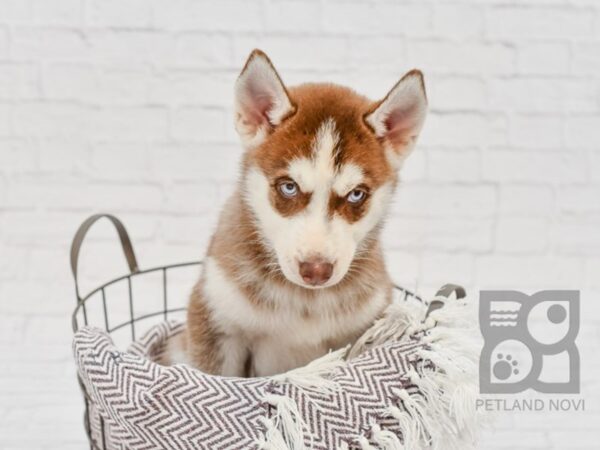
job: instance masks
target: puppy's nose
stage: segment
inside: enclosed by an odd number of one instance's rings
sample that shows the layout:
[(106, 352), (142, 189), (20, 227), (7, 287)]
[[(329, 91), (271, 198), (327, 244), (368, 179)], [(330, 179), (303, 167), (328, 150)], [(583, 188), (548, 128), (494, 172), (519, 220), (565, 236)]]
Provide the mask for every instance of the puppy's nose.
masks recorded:
[(306, 261), (300, 262), (299, 269), (300, 274), (305, 283), (315, 286), (321, 285), (328, 281), (331, 277), (333, 272), (333, 264), (330, 263), (321, 258), (317, 258)]

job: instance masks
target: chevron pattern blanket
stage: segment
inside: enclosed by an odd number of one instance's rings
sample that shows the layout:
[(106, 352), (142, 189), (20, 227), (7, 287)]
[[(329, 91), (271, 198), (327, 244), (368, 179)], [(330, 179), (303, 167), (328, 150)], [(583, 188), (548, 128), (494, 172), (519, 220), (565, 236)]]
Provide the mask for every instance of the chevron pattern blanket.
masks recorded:
[[(242, 379), (210, 376), (185, 365), (168, 367), (160, 364), (167, 340), (183, 330), (182, 324), (166, 322), (154, 327), (125, 353), (117, 349), (107, 334), (95, 328), (84, 328), (75, 335), (74, 351), (82, 386), (89, 400), (93, 439), (108, 449), (293, 449), (416, 449), (421, 448), (464, 449), (473, 447), (480, 419), (475, 409), (477, 390), (477, 356), (479, 347), (473, 314), (465, 301), (455, 301), (423, 318), (423, 311), (410, 305), (393, 304), (379, 321), (352, 348), (331, 353), (305, 367), (275, 377)], [(100, 416), (105, 420), (100, 428)]]

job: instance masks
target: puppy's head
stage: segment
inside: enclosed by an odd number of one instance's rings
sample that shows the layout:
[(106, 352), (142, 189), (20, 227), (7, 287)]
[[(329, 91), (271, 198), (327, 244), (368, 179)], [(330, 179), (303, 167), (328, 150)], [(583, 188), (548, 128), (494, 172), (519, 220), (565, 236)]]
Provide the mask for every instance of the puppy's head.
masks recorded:
[(336, 285), (351, 269), (352, 263), (360, 258), (366, 243), (374, 237), (386, 213), (397, 179), (397, 172), (412, 149), (425, 119), (427, 104), (422, 75), (420, 71), (411, 71), (396, 84), (383, 100), (373, 102), (349, 89), (331, 84), (307, 84), (287, 89), (266, 55), (256, 49), (250, 56), (236, 83), (235, 92), (236, 128), (246, 149), (242, 181), (242, 195), (252, 212), (262, 240), (275, 257), (279, 267), (288, 280), (306, 288), (321, 288)]

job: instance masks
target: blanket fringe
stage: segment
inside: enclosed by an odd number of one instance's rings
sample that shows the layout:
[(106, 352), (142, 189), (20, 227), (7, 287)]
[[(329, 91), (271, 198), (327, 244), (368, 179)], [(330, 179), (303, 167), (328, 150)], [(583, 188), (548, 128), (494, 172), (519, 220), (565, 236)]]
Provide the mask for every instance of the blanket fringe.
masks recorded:
[(332, 351), (302, 367), (271, 377), (271, 380), (277, 383), (288, 383), (301, 388), (310, 389), (317, 389), (321, 391), (334, 391), (338, 389), (338, 384), (329, 378), (333, 372), (346, 364), (345, 356), (350, 346)]
[(399, 393), (404, 406), (419, 430), (417, 440), (423, 446), (431, 445), (433, 449), (454, 450), (473, 448), (479, 426), (483, 419), (475, 407), (477, 396), (477, 357), (480, 346), (480, 337), (476, 327), (476, 315), (469, 304), (463, 301), (450, 301), (442, 308), (431, 313), (428, 319), (435, 321), (435, 326), (427, 331), (423, 339), (431, 345), (418, 352), (421, 359), (433, 363), (434, 368), (423, 367), (419, 374), (409, 373), (411, 382), (415, 384), (420, 394), (410, 396), (406, 390)]
[[(393, 392), (397, 402), (381, 412), (383, 417), (394, 418), (400, 431), (399, 436), (375, 423), (371, 423), (369, 438), (362, 434), (353, 436), (351, 441), (362, 450), (381, 449), (393, 450), (418, 449), (451, 450), (465, 450), (474, 448), (477, 432), (485, 418), (475, 408), (478, 392), (477, 361), (480, 345), (480, 337), (476, 327), (475, 315), (465, 301), (450, 301), (442, 308), (431, 312), (426, 321), (421, 321), (424, 311), (404, 303), (392, 305), (367, 333), (360, 338), (348, 353), (349, 359), (370, 348), (394, 340), (405, 340), (416, 332), (428, 345), (417, 352), (418, 359), (423, 363), (407, 373), (407, 381), (416, 388), (413, 394), (405, 389), (398, 389)], [(266, 432), (260, 448), (275, 450), (304, 450), (303, 432), (305, 428), (296, 405), (291, 398), (271, 394), (264, 399), (276, 408), (276, 414), (271, 418), (265, 420)], [(336, 389), (336, 384), (328, 378), (333, 370), (343, 366), (346, 348), (328, 354), (304, 367), (271, 378), (276, 382), (289, 383), (305, 388), (324, 389)]]
[(372, 439), (379, 448), (386, 450), (404, 450), (405, 448), (399, 438), (392, 432), (388, 430), (382, 430), (378, 424), (373, 424), (371, 428)]
[(273, 394), (267, 394), (263, 399), (263, 401), (275, 407), (275, 414), (269, 418), (261, 418), (266, 428), (265, 437), (259, 440), (258, 444), (259, 449), (272, 450), (305, 450), (304, 439), (304, 430), (306, 426), (301, 417), (301, 414), (294, 400), (286, 396)]
[(390, 339), (405, 340), (415, 333), (425, 333), (421, 338), (430, 345), (418, 351), (418, 359), (425, 363), (432, 362), (433, 368), (423, 364), (407, 373), (407, 380), (416, 387), (413, 394), (403, 388), (394, 391), (398, 403), (384, 410), (383, 415), (394, 419), (400, 430), (401, 438), (375, 424), (371, 427), (371, 441), (380, 448), (399, 449), (415, 449), (463, 450), (473, 448), (481, 424), (485, 418), (476, 410), (477, 388), (477, 357), (480, 346), (480, 338), (476, 326), (476, 315), (469, 304), (464, 301), (448, 301), (443, 308), (433, 311), (425, 321), (419, 322), (418, 316), (423, 311), (409, 309), (408, 305), (396, 306), (377, 323), (372, 332), (352, 349), (351, 354), (359, 353), (372, 346), (380, 344)]
[(421, 306), (404, 302), (400, 303), (394, 303), (385, 310), (384, 315), (373, 324), (356, 342), (349, 351), (348, 359), (354, 358), (370, 348), (387, 342), (400, 340), (402, 336), (406, 334), (411, 325), (419, 322), (419, 313), (423, 314), (424, 310)]

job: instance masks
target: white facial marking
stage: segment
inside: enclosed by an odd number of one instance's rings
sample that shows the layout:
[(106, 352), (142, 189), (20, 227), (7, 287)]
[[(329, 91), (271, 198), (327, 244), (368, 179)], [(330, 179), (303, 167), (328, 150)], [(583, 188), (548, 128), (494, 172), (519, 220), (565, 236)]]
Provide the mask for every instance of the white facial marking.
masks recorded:
[[(311, 302), (297, 301), (289, 287), (268, 283), (258, 283), (259, 297), (276, 306), (273, 310), (255, 308), (246, 298), (233, 279), (220, 266), (215, 258), (209, 256), (205, 261), (203, 294), (220, 331), (227, 334), (221, 342), (220, 350), (223, 361), (222, 372), (234, 376), (243, 376), (247, 350), (251, 351), (255, 370), (254, 376), (273, 375), (305, 364), (324, 354), (331, 347), (335, 348), (357, 337), (354, 333), (367, 327), (386, 302), (387, 289), (383, 287), (373, 293), (368, 302), (363, 303), (355, 310), (340, 314), (338, 293), (325, 290), (319, 292)], [(320, 320), (307, 320), (304, 316), (306, 309)], [(336, 335), (341, 340), (333, 342), (327, 340)]]
[(334, 169), (333, 162), (334, 151), (339, 143), (339, 135), (336, 130), (334, 120), (330, 117), (321, 125), (316, 135), (315, 142), (313, 146), (314, 161), (314, 165), (317, 170), (323, 174), (328, 173), (332, 173)]
[(312, 160), (305, 158), (296, 159), (291, 162), (288, 169), (290, 177), (297, 183), (303, 192), (313, 192), (317, 186), (318, 180), (317, 180)]
[(363, 170), (355, 164), (351, 163), (344, 164), (335, 179), (333, 186), (333, 190), (340, 196), (344, 196), (352, 189), (361, 184), (364, 180)]
[(299, 263), (317, 257), (324, 259), (334, 265), (333, 273), (330, 279), (318, 287), (328, 287), (337, 284), (346, 274), (362, 241), (372, 228), (376, 226), (383, 217), (393, 188), (391, 182), (382, 186), (372, 193), (368, 209), (364, 216), (354, 223), (349, 223), (346, 218), (338, 215), (330, 217), (328, 209), (331, 192), (344, 196), (355, 187), (364, 182), (364, 174), (362, 169), (354, 163), (347, 163), (336, 169), (334, 162), (336, 148), (339, 143), (339, 137), (333, 119), (328, 119), (321, 126), (316, 134), (311, 158), (294, 159), (289, 166), (289, 174), (304, 192), (311, 193), (310, 202), (304, 210), (290, 217), (282, 217), (268, 200), (270, 187), (269, 180), (258, 168), (251, 168), (247, 175), (244, 195), (247, 202), (254, 210), (263, 238), (268, 246), (274, 250), (281, 270), (290, 281), (307, 288), (314, 288), (305, 283), (299, 273)]

